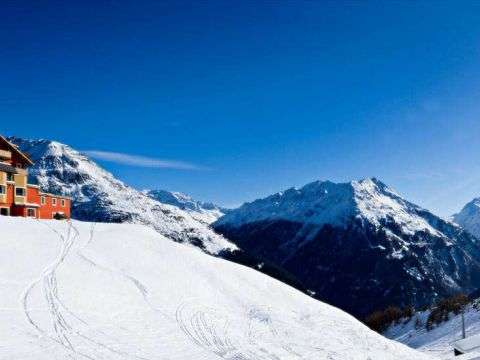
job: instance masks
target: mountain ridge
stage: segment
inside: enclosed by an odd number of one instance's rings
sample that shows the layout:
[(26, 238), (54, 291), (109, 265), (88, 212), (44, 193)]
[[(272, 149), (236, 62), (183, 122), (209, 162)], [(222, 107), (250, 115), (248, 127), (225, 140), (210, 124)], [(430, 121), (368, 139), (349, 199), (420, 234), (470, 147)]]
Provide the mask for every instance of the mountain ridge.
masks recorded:
[(174, 206), (162, 203), (125, 184), (116, 178), (85, 155), (67, 145), (54, 141), (44, 139), (40, 140), (31, 140), (14, 137), (9, 137), (9, 141), (15, 144), (23, 151), (29, 154), (35, 164), (29, 171), (30, 178), (48, 192), (72, 196), (72, 217), (79, 220), (101, 222), (123, 222), (138, 223), (150, 226), (163, 235), (175, 241), (195, 245), (210, 253), (215, 254), (226, 249), (235, 249), (234, 245), (227, 240), (210, 229), (206, 221), (201, 221), (190, 213)]
[(478, 197), (473, 199), (465, 205), (459, 213), (453, 215), (452, 218), (455, 222), (477, 237), (480, 237), (480, 197)]
[(245, 251), (267, 259), (296, 276), (309, 289), (315, 293), (315, 297), (340, 307), (357, 316), (363, 317), (370, 312), (390, 305), (413, 306), (429, 305), (439, 296), (447, 296), (460, 290), (471, 291), (480, 285), (480, 253), (477, 239), (457, 225), (434, 214), (404, 199), (394, 190), (374, 177), (363, 180), (337, 184), (329, 181), (312, 182), (299, 189), (293, 188), (243, 205), (216, 221), (212, 226)]
[(143, 190), (142, 192), (151, 198), (165, 204), (168, 204), (177, 207), (190, 213), (194, 217), (198, 218), (198, 220), (209, 224), (215, 221), (230, 210), (219, 206), (218, 206), (210, 202), (206, 202), (195, 200), (190, 196), (184, 193), (159, 189), (154, 190)]

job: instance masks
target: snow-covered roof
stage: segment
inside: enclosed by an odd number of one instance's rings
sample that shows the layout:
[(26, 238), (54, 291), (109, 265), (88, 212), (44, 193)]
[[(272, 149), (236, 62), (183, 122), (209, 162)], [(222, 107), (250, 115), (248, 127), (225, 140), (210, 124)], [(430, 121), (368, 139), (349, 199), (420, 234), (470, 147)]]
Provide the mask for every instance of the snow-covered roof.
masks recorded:
[(479, 352), (475, 351), (474, 353), (464, 354), (466, 355), (461, 355), (457, 357), (455, 357), (455, 360), (480, 360), (480, 350)]
[(478, 350), (479, 352), (479, 357), (480, 355), (480, 334), (472, 336), (457, 341), (452, 344), (454, 348), (463, 353), (469, 353), (473, 351)]

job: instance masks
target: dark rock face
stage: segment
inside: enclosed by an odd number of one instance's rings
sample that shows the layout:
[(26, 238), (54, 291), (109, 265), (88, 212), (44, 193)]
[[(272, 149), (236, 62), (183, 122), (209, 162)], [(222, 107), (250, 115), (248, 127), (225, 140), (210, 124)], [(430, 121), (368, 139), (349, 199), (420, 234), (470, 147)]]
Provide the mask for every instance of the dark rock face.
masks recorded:
[(421, 306), (430, 304), (437, 298), (460, 292), (468, 293), (480, 286), (480, 250), (476, 243), (476, 239), (461, 229), (436, 217), (431, 219), (438, 229), (448, 234), (449, 238), (436, 236), (424, 231), (409, 235), (403, 234), (395, 223), (386, 221), (381, 228), (354, 219), (345, 227), (337, 227), (327, 224), (320, 227), (282, 220), (264, 221), (246, 224), (236, 228), (225, 225), (216, 226), (216, 230), (223, 234), (245, 251), (257, 257), (266, 259), (295, 277), (305, 287), (314, 293), (316, 298), (339, 307), (360, 318), (377, 309), (381, 309), (391, 305), (404, 306), (408, 305)]

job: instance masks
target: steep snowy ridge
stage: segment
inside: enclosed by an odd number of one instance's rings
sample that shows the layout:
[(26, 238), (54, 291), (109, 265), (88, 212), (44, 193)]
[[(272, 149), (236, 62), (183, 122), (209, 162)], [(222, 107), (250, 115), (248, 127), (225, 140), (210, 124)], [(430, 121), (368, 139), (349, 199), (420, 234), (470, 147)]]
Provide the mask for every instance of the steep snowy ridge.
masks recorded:
[(220, 207), (212, 203), (198, 201), (187, 195), (179, 192), (172, 192), (164, 190), (145, 190), (143, 193), (155, 200), (165, 204), (168, 204), (179, 208), (188, 212), (191, 216), (200, 221), (209, 224), (215, 221), (226, 213), (228, 210)]
[(222, 217), (213, 224), (214, 228), (246, 251), (273, 262), (295, 276), (320, 299), (340, 307), (360, 317), (372, 311), (393, 304), (402, 305), (428, 305), (439, 296), (447, 296), (460, 290), (468, 292), (480, 287), (480, 248), (476, 239), (454, 223), (440, 218), (428, 211), (403, 199), (400, 195), (376, 178), (337, 184), (327, 181), (310, 183), (299, 189), (292, 189), (246, 204)]
[(84, 155), (68, 146), (54, 141), (44, 140), (27, 140), (16, 138), (8, 139), (18, 145), (21, 150), (29, 154), (35, 164), (30, 170), (31, 180), (36, 182), (46, 191), (71, 196), (73, 200), (72, 213), (74, 218), (79, 220), (103, 222), (125, 222), (145, 224), (152, 227), (160, 233), (176, 241), (189, 243), (198, 246), (211, 253), (217, 253), (222, 250), (236, 247), (224, 238), (211, 230), (205, 221), (201, 221), (190, 213), (172, 205), (164, 204), (124, 184)]
[(381, 226), (386, 220), (391, 220), (400, 225), (402, 232), (410, 234), (420, 231), (427, 231), (438, 236), (442, 235), (422, 217), (416, 213), (425, 211), (419, 207), (402, 199), (397, 193), (375, 178), (338, 184), (328, 181), (319, 181), (308, 184), (300, 189), (292, 188), (265, 198), (246, 204), (219, 220), (216, 225), (228, 224), (230, 226), (240, 226), (247, 223), (266, 220), (285, 220), (318, 225), (328, 224), (346, 227), (353, 217), (365, 220), (377, 226)]
[(463, 227), (472, 234), (480, 238), (480, 198), (475, 198), (464, 206), (462, 210), (457, 214), (453, 215), (453, 219), (455, 222)]
[(0, 217), (1, 238), (0, 269), (0, 359), (47, 360), (85, 359), (122, 360), (126, 359), (213, 360), (317, 360), (321, 359), (342, 360), (427, 360), (431, 357), (375, 333), (343, 311), (314, 300), (290, 287), (251, 269), (208, 255), (194, 249), (170, 241), (152, 229), (142, 225), (47, 221), (17, 218)]

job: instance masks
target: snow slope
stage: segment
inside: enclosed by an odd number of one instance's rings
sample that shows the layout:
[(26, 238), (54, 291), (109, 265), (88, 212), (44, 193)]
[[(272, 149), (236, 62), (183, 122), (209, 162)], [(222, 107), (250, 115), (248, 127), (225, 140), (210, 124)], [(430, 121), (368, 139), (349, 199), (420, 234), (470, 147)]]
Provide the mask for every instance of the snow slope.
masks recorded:
[(47, 140), (28, 140), (15, 138), (8, 139), (18, 145), (21, 150), (29, 154), (35, 164), (30, 170), (30, 175), (34, 182), (38, 183), (46, 192), (61, 193), (73, 197), (72, 217), (81, 220), (103, 222), (124, 222), (145, 224), (152, 227), (163, 235), (176, 241), (189, 243), (200, 247), (210, 253), (215, 254), (223, 250), (236, 248), (230, 242), (210, 229), (206, 221), (192, 214), (177, 207), (157, 201), (141, 192), (129, 187), (99, 166), (89, 158), (67, 145)]
[(127, 224), (97, 224), (75, 221), (71, 223), (6, 217), (0, 217), (0, 260), (0, 359), (46, 360), (75, 359), (115, 360), (120, 359), (185, 359), (275, 360), (290, 359), (372, 359), (425, 359), (429, 357), (375, 333), (349, 315), (335, 308), (317, 301), (277, 281), (251, 269), (207, 255), (197, 249), (170, 241), (149, 227)]
[(403, 307), (409, 305), (419, 306), (430, 305), (435, 299), (448, 296), (461, 291), (468, 293), (480, 287), (480, 247), (477, 240), (457, 225), (441, 218), (406, 200), (378, 179), (373, 178), (345, 183), (335, 183), (328, 181), (316, 181), (298, 189), (293, 188), (244, 205), (228, 213), (213, 224), (214, 228), (247, 252), (270, 261), (293, 275), (319, 299), (339, 307), (361, 318), (374, 311), (393, 304)]
[[(437, 356), (443, 359), (452, 359), (454, 358), (451, 344), (455, 341), (461, 339), (461, 316), (451, 314), (448, 321), (440, 324), (430, 331), (426, 330), (425, 325), (430, 311), (417, 312), (408, 322), (393, 325), (386, 330), (384, 334), (387, 337), (406, 344), (423, 352)], [(467, 337), (480, 334), (480, 311), (470, 305), (465, 312), (465, 319), (466, 333)], [(418, 318), (422, 326), (418, 328), (414, 327)], [(480, 356), (480, 353), (476, 355)]]
[(164, 190), (145, 190), (143, 193), (157, 201), (174, 206), (186, 211), (194, 218), (207, 224), (211, 224), (226, 213), (228, 210), (220, 207), (212, 203), (198, 201), (185, 194), (178, 192), (172, 192)]
[(475, 198), (470, 202), (465, 205), (461, 211), (457, 214), (453, 215), (453, 219), (455, 222), (463, 227), (475, 236), (480, 237), (480, 198)]

